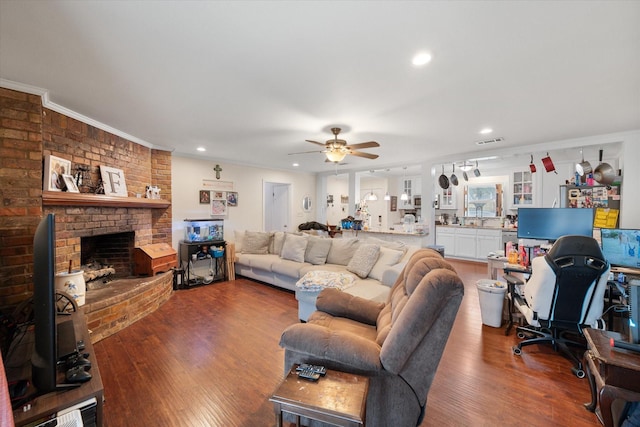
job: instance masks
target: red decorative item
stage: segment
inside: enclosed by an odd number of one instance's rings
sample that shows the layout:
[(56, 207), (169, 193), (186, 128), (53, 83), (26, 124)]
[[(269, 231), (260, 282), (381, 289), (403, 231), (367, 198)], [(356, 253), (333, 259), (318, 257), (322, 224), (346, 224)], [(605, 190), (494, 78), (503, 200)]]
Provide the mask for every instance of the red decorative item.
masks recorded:
[(557, 172), (553, 163), (547, 151), (547, 156), (541, 159), (544, 167), (545, 167), (546, 172), (553, 172), (557, 174)]
[(529, 166), (530, 168), (531, 173), (535, 173), (536, 171), (536, 167), (533, 161), (533, 155), (531, 155), (531, 161)]

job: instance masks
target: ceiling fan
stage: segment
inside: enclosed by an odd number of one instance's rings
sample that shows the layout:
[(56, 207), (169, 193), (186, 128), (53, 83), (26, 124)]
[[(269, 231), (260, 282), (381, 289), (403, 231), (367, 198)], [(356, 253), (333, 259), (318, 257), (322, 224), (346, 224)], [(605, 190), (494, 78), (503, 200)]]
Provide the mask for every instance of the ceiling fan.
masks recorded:
[(305, 140), (308, 142), (319, 145), (324, 147), (324, 150), (318, 151), (311, 151), (295, 153), (290, 153), (290, 155), (295, 154), (301, 154), (319, 152), (325, 153), (327, 162), (332, 162), (336, 163), (342, 161), (347, 155), (351, 155), (371, 159), (375, 159), (379, 157), (378, 155), (359, 151), (356, 149), (379, 147), (380, 145), (378, 142), (372, 141), (348, 145), (346, 141), (342, 139), (338, 139), (338, 135), (342, 129), (335, 127), (330, 129), (334, 135), (334, 139), (327, 140), (326, 143), (323, 143), (311, 140)]

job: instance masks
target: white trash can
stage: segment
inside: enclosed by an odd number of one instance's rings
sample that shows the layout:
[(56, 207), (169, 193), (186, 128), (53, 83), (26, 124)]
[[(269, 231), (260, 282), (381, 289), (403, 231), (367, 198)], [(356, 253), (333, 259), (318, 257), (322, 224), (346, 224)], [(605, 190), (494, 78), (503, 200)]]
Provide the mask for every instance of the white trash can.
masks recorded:
[(481, 311), (481, 315), (483, 324), (493, 327), (500, 327), (502, 323), (502, 316), (505, 293), (507, 290), (507, 284), (504, 282), (488, 279), (481, 279), (476, 283), (478, 292)]

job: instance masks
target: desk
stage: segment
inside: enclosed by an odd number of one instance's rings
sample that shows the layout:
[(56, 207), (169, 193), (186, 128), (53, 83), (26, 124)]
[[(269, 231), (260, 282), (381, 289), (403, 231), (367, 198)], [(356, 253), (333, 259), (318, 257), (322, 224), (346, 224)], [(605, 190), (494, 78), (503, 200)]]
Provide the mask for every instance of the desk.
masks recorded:
[(612, 411), (612, 403), (617, 399), (628, 401), (640, 401), (640, 354), (626, 350), (610, 348), (610, 338), (620, 339), (620, 334), (587, 328), (583, 331), (589, 347), (584, 356), (584, 364), (591, 391), (591, 401), (584, 406), (589, 410), (595, 412), (605, 427), (615, 427)]
[(504, 269), (507, 262), (507, 257), (487, 257), (488, 274), (491, 280), (498, 280), (499, 271)]
[[(513, 295), (515, 291), (515, 286), (522, 285), (526, 282), (526, 276), (528, 277), (531, 273), (531, 269), (517, 265), (508, 264), (504, 264), (504, 277), (508, 286), (507, 295), (509, 303), (508, 312), (508, 319), (507, 326), (505, 330), (505, 335), (509, 335), (511, 329), (513, 325), (513, 317), (515, 308), (514, 306)], [(514, 276), (512, 273), (517, 273), (522, 274), (522, 278)], [(519, 312), (515, 314), (519, 317), (522, 316)]]
[(300, 416), (329, 423), (333, 425), (353, 427), (364, 426), (369, 381), (368, 377), (331, 370), (327, 370), (327, 374), (315, 382), (309, 381), (298, 377), (294, 367), (270, 399), (274, 404), (274, 409), (276, 416), (276, 427), (282, 427), (282, 412), (286, 412), (296, 415), (298, 423)]

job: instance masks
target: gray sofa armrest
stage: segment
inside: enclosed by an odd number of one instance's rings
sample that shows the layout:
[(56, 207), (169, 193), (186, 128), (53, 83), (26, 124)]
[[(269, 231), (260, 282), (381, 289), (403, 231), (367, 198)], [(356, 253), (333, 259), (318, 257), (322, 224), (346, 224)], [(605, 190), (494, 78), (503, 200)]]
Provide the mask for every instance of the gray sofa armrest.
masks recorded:
[(371, 325), (375, 325), (380, 311), (384, 308), (385, 304), (376, 302), (346, 293), (334, 288), (326, 288), (321, 291), (316, 300), (316, 309), (332, 315), (336, 317), (342, 317)]
[(285, 349), (312, 356), (321, 359), (349, 366), (360, 371), (373, 372), (382, 370), (380, 355), (381, 347), (375, 342), (348, 331), (332, 330), (320, 325), (308, 323), (304, 324), (295, 324), (288, 327), (282, 334), (279, 345)]

